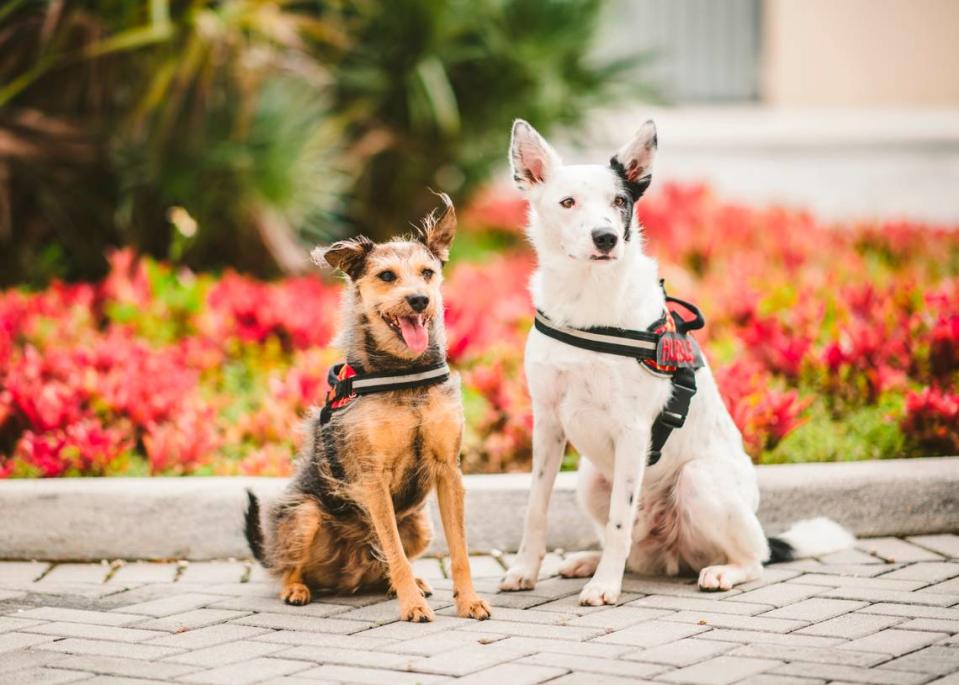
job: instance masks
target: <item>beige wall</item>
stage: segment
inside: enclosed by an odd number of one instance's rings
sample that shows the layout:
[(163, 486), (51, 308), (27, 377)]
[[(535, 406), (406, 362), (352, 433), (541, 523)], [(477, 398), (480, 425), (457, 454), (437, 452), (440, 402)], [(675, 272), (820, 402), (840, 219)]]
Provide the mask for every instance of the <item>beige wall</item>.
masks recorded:
[(787, 105), (826, 105), (959, 106), (959, 0), (765, 0), (764, 7), (762, 96), (767, 103)]

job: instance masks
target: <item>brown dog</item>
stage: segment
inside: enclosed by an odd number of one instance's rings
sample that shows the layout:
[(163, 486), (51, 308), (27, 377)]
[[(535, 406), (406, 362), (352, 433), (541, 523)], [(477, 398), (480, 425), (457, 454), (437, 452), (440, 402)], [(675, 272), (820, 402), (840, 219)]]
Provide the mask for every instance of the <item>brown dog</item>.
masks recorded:
[[(432, 593), (428, 583), (414, 576), (410, 561), (427, 548), (431, 533), (424, 498), (436, 486), (442, 522), (450, 551), (456, 608), (461, 617), (488, 619), (491, 607), (475, 593), (471, 578), (464, 523), (464, 490), (458, 463), (463, 421), (459, 377), (449, 374), (417, 386), (354, 395), (352, 384), (340, 386), (353, 390), (338, 395), (307, 422), (307, 439), (298, 460), (297, 472), (282, 499), (268, 509), (261, 525), (258, 502), (251, 492), (245, 533), (256, 558), (282, 581), (281, 599), (299, 606), (310, 602), (312, 590), (354, 593), (360, 589), (391, 588), (397, 595), (402, 620), (426, 622), (434, 616), (424, 597)], [(346, 350), (348, 370), (361, 374), (350, 381), (376, 374), (388, 380), (445, 364), (445, 339), (441, 293), (441, 268), (447, 260), (457, 221), (449, 198), (441, 195), (447, 207), (439, 220), (429, 215), (413, 239), (376, 244), (361, 236), (313, 252), (316, 262), (323, 260), (348, 275), (341, 346)]]

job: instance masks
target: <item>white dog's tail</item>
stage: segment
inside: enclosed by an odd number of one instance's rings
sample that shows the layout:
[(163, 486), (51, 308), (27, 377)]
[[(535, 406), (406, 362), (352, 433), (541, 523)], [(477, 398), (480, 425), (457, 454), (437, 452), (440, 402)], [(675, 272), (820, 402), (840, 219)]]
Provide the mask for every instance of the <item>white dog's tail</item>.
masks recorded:
[(771, 554), (769, 563), (781, 562), (791, 560), (825, 555), (852, 547), (855, 543), (855, 536), (836, 522), (824, 517), (797, 521), (789, 530), (777, 536), (768, 538)]

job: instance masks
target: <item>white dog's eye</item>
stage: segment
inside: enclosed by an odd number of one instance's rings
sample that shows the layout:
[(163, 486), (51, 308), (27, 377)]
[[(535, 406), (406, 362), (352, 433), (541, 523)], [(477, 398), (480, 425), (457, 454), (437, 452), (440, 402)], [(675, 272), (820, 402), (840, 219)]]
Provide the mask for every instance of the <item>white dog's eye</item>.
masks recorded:
[(559, 204), (563, 207), (568, 209), (573, 207), (575, 204), (575, 199), (571, 197), (567, 197), (561, 200)]
[(618, 208), (622, 208), (626, 206), (627, 200), (625, 197), (620, 195), (621, 196), (616, 196), (614, 200), (613, 205)]

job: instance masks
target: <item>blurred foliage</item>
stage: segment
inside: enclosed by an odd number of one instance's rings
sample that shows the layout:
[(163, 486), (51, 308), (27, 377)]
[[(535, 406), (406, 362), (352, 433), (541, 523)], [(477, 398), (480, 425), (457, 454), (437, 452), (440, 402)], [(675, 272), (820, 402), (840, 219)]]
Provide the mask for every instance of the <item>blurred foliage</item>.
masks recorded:
[(396, 0), (392, 2), (257, 0), (6, 0), (0, 14), (0, 283), (100, 276), (106, 270), (105, 248), (122, 244), (199, 269), (233, 266), (262, 275), (305, 268), (303, 244), (359, 231), (382, 237), (401, 231), (434, 203), (428, 188), (451, 192), (461, 203), (504, 156), (510, 121), (522, 115), (547, 132), (553, 125), (576, 125), (591, 105), (646, 92), (636, 78), (638, 59), (598, 63), (588, 55), (601, 8), (601, 0)]

